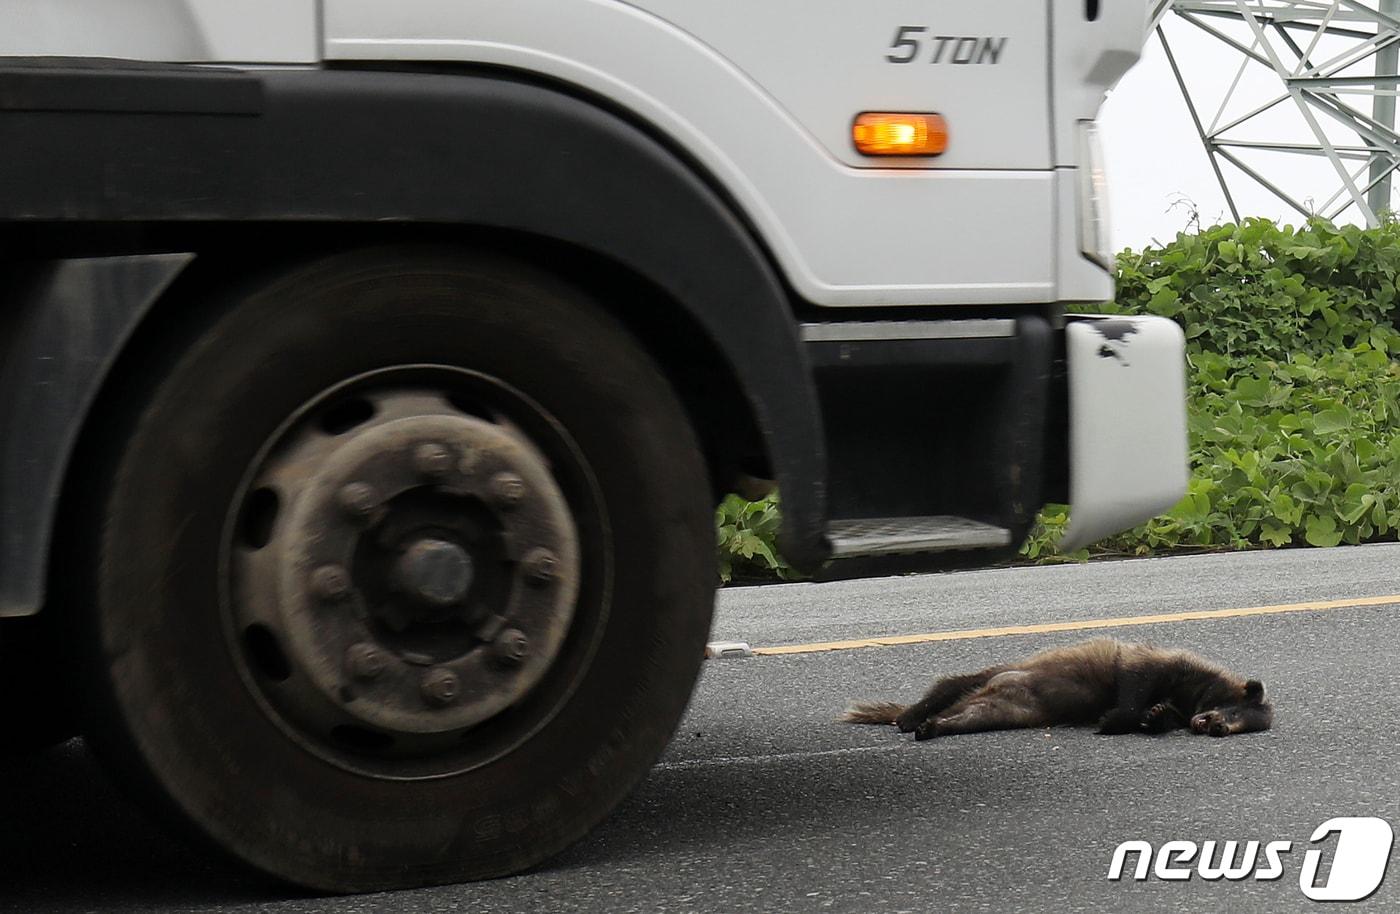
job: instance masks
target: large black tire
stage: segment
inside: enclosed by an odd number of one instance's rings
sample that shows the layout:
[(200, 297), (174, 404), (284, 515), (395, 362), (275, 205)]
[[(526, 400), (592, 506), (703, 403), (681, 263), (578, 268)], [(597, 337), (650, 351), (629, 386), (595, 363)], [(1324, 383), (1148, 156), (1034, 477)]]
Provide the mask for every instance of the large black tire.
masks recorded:
[[(185, 302), (189, 324), (166, 364), (142, 365), (145, 382), (127, 384), (130, 418), (112, 430), (91, 582), (91, 743), (113, 769), (199, 835), (263, 872), (314, 889), (357, 892), (496, 877), (536, 865), (586, 834), (636, 785), (661, 752), (682, 714), (698, 672), (713, 607), (714, 579), (710, 489), (695, 435), (665, 377), (627, 330), (582, 292), (520, 262), (456, 249), (383, 248), (345, 253), (258, 282), (220, 302)], [(557, 480), (578, 522), (581, 582), (567, 640), (546, 676), (526, 699), (463, 735), (461, 753), (397, 759), (329, 750), (271, 705), (230, 625), (225, 562), (228, 520), (262, 448), (297, 410), (343, 380), (400, 365), (460, 366), (519, 392), (557, 427), (557, 439), (576, 448), (577, 462)]]

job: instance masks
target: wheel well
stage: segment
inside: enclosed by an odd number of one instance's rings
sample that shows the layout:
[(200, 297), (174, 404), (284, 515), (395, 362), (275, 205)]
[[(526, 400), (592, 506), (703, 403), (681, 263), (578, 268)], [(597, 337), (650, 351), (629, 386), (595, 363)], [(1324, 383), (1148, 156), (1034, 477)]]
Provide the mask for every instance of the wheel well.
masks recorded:
[[(136, 247), (195, 250), (197, 258), (146, 315), (103, 387), (99, 405), (168, 342), (170, 323), (177, 322), (184, 307), (208, 291), (246, 280), (250, 272), (244, 251), (268, 250), (258, 269), (288, 266), (348, 248), (390, 243), (453, 244), (494, 251), (531, 264), (583, 290), (630, 329), (670, 381), (701, 441), (716, 501), (744, 476), (772, 478), (771, 463), (753, 411), (729, 361), (686, 308), (655, 284), (606, 256), (565, 243), (527, 233), (462, 226), (383, 225), (376, 226), (330, 223), (313, 226), (284, 224), (222, 224), (142, 227)], [(73, 470), (83, 466), (81, 439)], [(94, 238), (94, 248), (111, 248)]]
[(671, 383), (684, 406), (704, 450), (716, 498), (731, 490), (741, 475), (768, 479), (773, 475), (764, 443), (752, 410), (725, 356), (681, 304), (640, 276), (622, 266), (583, 250), (546, 244), (527, 244), (516, 253), (532, 258), (542, 256), (541, 265), (556, 270), (568, 280), (589, 292), (637, 336)]

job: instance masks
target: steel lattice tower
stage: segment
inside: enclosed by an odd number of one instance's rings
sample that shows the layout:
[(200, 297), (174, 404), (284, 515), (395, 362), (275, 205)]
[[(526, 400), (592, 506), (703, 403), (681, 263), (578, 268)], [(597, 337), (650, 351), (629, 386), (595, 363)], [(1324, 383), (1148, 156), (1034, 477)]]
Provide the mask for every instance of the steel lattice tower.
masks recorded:
[[(1302, 214), (1337, 219), (1353, 209), (1369, 225), (1375, 225), (1378, 213), (1396, 209), (1391, 198), (1391, 174), (1400, 164), (1400, 137), (1395, 130), (1397, 54), (1400, 50), (1400, 0), (1162, 0), (1157, 11), (1157, 33), (1235, 221), (1241, 218), (1221, 161), (1263, 186)], [(1159, 20), (1169, 12), (1219, 40), (1240, 56), (1239, 68), (1209, 122), (1187, 84), (1196, 76), (1178, 62)], [(1258, 160), (1257, 152), (1326, 157), (1335, 171), (1339, 187), (1322, 203), (1308, 207)], [(1236, 95), (1247, 69), (1265, 67), (1278, 78), (1280, 90), (1260, 103), (1240, 105)], [(1302, 121), (1277, 137), (1279, 112), (1291, 107)]]

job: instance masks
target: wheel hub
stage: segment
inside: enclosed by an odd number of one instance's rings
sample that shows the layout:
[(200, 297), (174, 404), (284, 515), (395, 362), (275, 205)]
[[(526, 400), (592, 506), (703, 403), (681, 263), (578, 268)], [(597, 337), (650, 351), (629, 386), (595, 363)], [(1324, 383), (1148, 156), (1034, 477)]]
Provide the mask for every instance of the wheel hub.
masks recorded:
[(473, 579), (473, 564), (469, 553), (456, 543), (432, 537), (423, 537), (404, 550), (395, 566), (395, 578), (402, 592), (423, 604), (434, 607), (447, 607), (459, 603), (467, 594)]
[(547, 461), (516, 428), (463, 413), (437, 392), (415, 388), (369, 390), (355, 395), (372, 406), (372, 416), (346, 430), (327, 431), (316, 424), (314, 407), (278, 435), (252, 479), (252, 490), (271, 490), (282, 505), (265, 548), (234, 551), (230, 565), (232, 610), (239, 631), (256, 627), (272, 634), (286, 657), (286, 677), (255, 677), (270, 704), (300, 732), (333, 741), (347, 735), (358, 744), (391, 754), (430, 754), (523, 698), (545, 675), (568, 634), (579, 585), (579, 548), (574, 520)]

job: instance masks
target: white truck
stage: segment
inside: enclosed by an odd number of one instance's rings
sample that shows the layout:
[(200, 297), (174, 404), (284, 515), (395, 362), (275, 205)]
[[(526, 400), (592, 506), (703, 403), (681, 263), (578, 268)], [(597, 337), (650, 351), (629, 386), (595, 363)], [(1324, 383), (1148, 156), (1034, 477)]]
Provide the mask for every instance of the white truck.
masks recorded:
[(256, 869), (317, 889), (361, 891), (497, 876), (535, 865), (586, 833), (645, 775), (680, 719), (701, 661), (715, 590), (713, 505), (741, 481), (774, 480), (782, 493), (784, 555), (807, 572), (835, 561), (865, 572), (988, 562), (1014, 550), (1047, 500), (1072, 504), (1071, 545), (1125, 528), (1169, 507), (1185, 490), (1183, 337), (1171, 321), (1074, 314), (1112, 295), (1104, 189), (1093, 120), (1105, 93), (1136, 60), (1151, 17), (1148, 0), (242, 0), (9, 0), (0, 12), (0, 748), (15, 752), (81, 729), (96, 753), (157, 808)]

